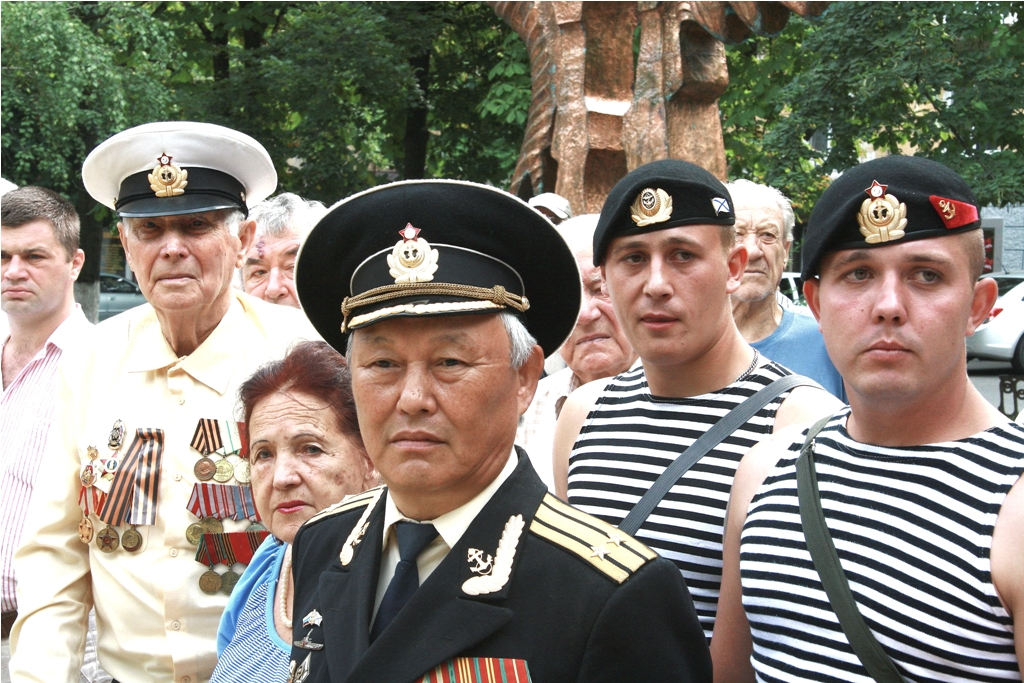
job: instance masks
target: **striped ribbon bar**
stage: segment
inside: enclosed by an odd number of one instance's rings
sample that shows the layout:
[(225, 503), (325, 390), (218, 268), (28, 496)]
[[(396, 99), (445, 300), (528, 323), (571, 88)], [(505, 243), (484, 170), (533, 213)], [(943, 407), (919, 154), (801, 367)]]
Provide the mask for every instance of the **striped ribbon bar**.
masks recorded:
[(195, 560), (211, 567), (217, 564), (222, 563), (229, 567), (237, 563), (248, 565), (256, 551), (269, 534), (267, 530), (222, 533), (211, 533), (203, 534), (198, 547)]
[(199, 518), (214, 517), (218, 519), (225, 519), (229, 518), (238, 519), (236, 506), (231, 490), (234, 486), (214, 484), (207, 482), (200, 482), (195, 484), (189, 501), (186, 508)]
[(196, 450), (205, 456), (223, 447), (223, 443), (217, 419), (203, 418), (198, 421), (197, 427), (191, 442), (191, 446)]
[(139, 428), (112, 481), (110, 491), (98, 514), (99, 518), (108, 525), (115, 526), (121, 525), (127, 519), (134, 525), (150, 525), (155, 523), (163, 444), (163, 431), (158, 429)]
[(259, 519), (259, 515), (252, 496), (252, 489), (247, 486), (230, 485), (223, 488), (230, 488), (235, 508), (235, 514), (231, 517), (235, 520), (250, 519), (255, 521)]
[(232, 420), (218, 420), (219, 428), (223, 443), (216, 451), (221, 454), (228, 455), (239, 453), (242, 447), (241, 437), (238, 427), (239, 423)]
[(418, 683), (531, 683), (527, 662), (520, 659), (458, 657), (447, 661), (422, 676)]
[[(83, 485), (80, 489), (79, 505), (82, 509), (85, 516), (89, 516), (94, 509), (98, 513), (101, 508), (106, 497), (103, 493), (99, 491), (93, 486), (87, 487)], [(92, 502), (92, 506), (90, 508), (90, 498)]]

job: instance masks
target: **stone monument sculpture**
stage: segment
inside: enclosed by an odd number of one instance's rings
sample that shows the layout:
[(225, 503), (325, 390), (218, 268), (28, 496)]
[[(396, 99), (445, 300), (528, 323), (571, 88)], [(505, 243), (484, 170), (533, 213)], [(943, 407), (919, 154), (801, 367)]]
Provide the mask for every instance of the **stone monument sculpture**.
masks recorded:
[(820, 17), (828, 2), (613, 2), (513, 1), (489, 3), (526, 43), (530, 55), (532, 96), (524, 139), (510, 189), (523, 197), (553, 191), (569, 200), (574, 213), (598, 212), (609, 190), (627, 172), (646, 162), (674, 157), (697, 163), (724, 180), (726, 167), (718, 100), (729, 83), (724, 44), (741, 42), (752, 34), (774, 36), (783, 30), (792, 11), (804, 17)]

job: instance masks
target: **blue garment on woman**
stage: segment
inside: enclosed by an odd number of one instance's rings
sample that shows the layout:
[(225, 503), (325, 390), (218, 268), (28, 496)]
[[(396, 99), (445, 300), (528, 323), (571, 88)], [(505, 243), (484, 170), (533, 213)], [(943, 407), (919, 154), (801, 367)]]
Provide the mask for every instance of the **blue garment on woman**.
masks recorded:
[(232, 592), (220, 623), (217, 639), (218, 663), (209, 683), (281, 683), (287, 679), (290, 659), (291, 647), (280, 638), (274, 625), (274, 598), (281, 566), (287, 544), (280, 544), (271, 535), (260, 546)]

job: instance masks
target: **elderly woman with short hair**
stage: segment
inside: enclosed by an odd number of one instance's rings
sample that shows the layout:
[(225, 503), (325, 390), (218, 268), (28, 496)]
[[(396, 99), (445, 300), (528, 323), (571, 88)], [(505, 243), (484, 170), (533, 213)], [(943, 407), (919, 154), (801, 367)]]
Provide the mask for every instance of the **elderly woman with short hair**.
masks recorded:
[(300, 526), (315, 514), (346, 496), (376, 485), (378, 476), (367, 456), (359, 430), (351, 388), (351, 378), (343, 357), (324, 342), (305, 342), (295, 346), (284, 359), (264, 365), (241, 386), (239, 394), (248, 435), (252, 493), (260, 516), (272, 536), (259, 548), (233, 592), (222, 619), (218, 635), (219, 661), (210, 683), (284, 681), (287, 677), (292, 642), (292, 575), (290, 569), (291, 542)]

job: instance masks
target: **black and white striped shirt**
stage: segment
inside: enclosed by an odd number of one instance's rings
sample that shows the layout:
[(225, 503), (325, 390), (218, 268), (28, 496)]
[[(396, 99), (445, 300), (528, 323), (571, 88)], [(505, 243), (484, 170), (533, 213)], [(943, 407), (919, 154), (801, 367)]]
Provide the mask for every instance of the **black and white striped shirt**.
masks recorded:
[[(685, 399), (652, 397), (641, 365), (614, 378), (603, 391), (583, 425), (570, 457), (568, 477), (569, 503), (609, 523), (618, 525), (657, 478), (680, 454), (728, 412), (779, 377), (793, 374), (782, 366), (757, 355), (751, 369), (725, 389)], [(772, 432), (776, 411), (789, 391), (771, 402), (707, 454), (676, 483), (638, 531), (635, 536), (676, 565), (684, 577), (706, 636), (711, 639), (721, 583), (723, 535), (726, 508), (737, 465), (745, 452)]]
[[(814, 451), (823, 511), (856, 602), (869, 627), (908, 682), (941, 681), (1020, 681), (1011, 619), (1001, 603), (989, 575), (992, 531), (1003, 500), (1024, 469), (1024, 428), (1012, 425), (998, 426), (957, 442), (889, 449), (856, 442), (847, 434), (845, 409), (815, 439)], [(740, 542), (743, 600), (754, 640), (753, 664), (759, 681), (872, 682), (841, 630), (812, 564), (800, 522), (795, 467), (802, 439), (778, 462), (752, 500)]]

